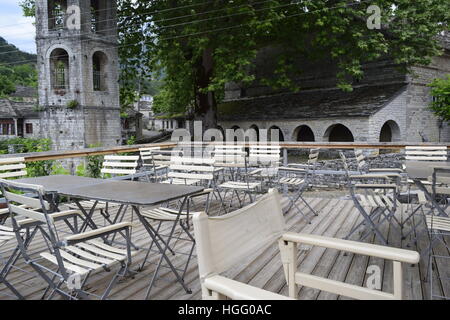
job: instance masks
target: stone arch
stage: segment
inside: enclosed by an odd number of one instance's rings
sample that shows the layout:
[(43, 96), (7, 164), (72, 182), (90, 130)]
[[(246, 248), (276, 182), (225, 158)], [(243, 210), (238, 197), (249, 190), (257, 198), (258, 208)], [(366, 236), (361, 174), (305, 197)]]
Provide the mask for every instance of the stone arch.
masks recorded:
[(354, 142), (354, 138), (353, 134), (350, 130), (349, 128), (342, 124), (338, 123), (339, 124), (334, 124), (328, 127), (324, 135), (324, 140), (331, 142)]
[(251, 129), (252, 129), (256, 131), (256, 139), (259, 143), (260, 140), (259, 129), (257, 125), (255, 124), (252, 125), (248, 128)]
[(69, 89), (70, 83), (70, 69), (69, 56), (68, 51), (62, 48), (55, 48), (50, 52), (49, 59), (50, 73), (51, 83), (52, 89), (59, 90), (65, 90)]
[(93, 90), (96, 91), (107, 91), (107, 82), (108, 56), (102, 51), (99, 50), (94, 52), (92, 56), (92, 60)]
[(217, 129), (221, 132), (222, 136), (222, 140), (224, 141), (226, 140), (225, 131), (222, 126), (217, 126)]
[(300, 125), (302, 126), (298, 126), (294, 131), (293, 136), (293, 141), (309, 142), (313, 142), (315, 141), (315, 137), (314, 133), (311, 128), (307, 125)]
[[(283, 142), (284, 140), (284, 135), (281, 129), (277, 126), (273, 125), (268, 130), (268, 141), (270, 141), (272, 142), (272, 130), (278, 130), (278, 141), (273, 141), (276, 142)], [(273, 138), (276, 139), (274, 136)]]
[(401, 139), (400, 127), (399, 126), (394, 120), (387, 120), (383, 125), (380, 130), (379, 139), (380, 142), (389, 142), (400, 141)]

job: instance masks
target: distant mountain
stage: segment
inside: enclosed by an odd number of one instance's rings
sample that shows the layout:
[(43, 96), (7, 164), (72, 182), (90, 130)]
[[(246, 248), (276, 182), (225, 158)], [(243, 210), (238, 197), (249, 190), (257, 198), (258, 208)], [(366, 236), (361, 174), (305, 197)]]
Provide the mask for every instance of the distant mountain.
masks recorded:
[[(4, 38), (0, 37), (0, 64), (4, 63), (5, 64), (17, 63), (18, 64), (24, 61), (36, 63), (37, 57), (35, 54), (30, 54), (22, 51), (12, 44), (8, 43)], [(7, 54), (1, 54), (5, 52)]]

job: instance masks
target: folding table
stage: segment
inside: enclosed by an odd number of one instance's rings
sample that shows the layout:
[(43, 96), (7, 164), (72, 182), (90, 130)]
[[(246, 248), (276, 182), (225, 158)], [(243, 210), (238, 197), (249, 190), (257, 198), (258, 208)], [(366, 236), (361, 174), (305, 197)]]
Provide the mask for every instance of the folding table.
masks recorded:
[[(191, 196), (204, 190), (202, 186), (192, 186), (165, 184), (131, 181), (97, 179), (73, 176), (56, 176), (20, 179), (18, 182), (42, 185), (46, 191), (78, 199), (111, 202), (131, 206), (160, 252), (161, 256), (159, 260), (155, 271), (150, 283), (150, 289), (154, 282), (161, 266), (162, 261), (165, 260), (181, 285), (182, 285), (186, 292), (190, 292), (180, 275), (166, 254), (169, 248), (170, 240), (174, 232), (187, 197)], [(177, 217), (174, 221), (167, 241), (163, 241), (160, 235), (140, 213), (140, 206), (156, 206), (176, 199), (184, 199), (182, 204), (179, 209)], [(94, 229), (96, 227), (91, 218), (93, 212), (92, 208), (88, 214), (81, 208), (80, 208)]]

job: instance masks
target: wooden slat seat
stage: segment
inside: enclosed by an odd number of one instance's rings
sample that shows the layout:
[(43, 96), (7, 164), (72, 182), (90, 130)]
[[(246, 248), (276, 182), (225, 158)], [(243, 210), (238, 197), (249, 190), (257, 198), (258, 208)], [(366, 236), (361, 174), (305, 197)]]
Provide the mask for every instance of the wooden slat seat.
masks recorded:
[(296, 186), (303, 184), (305, 181), (306, 180), (299, 178), (283, 177), (279, 179), (279, 183), (282, 184), (284, 184)]
[(367, 207), (376, 208), (376, 207), (393, 208), (394, 206), (393, 199), (391, 196), (387, 195), (380, 194), (378, 195), (368, 195), (358, 194), (357, 197), (363, 207)]
[[(88, 274), (90, 272), (95, 272), (104, 270), (104, 268), (111, 268), (115, 263), (123, 262), (127, 259), (126, 250), (119, 249), (121, 253), (117, 253), (118, 248), (96, 241), (89, 241), (86, 243), (79, 243), (72, 246), (65, 247), (60, 249), (61, 256), (63, 259), (64, 266), (69, 270), (81, 276)], [(40, 256), (58, 266), (58, 263), (55, 256), (48, 252), (42, 252)], [(130, 255), (135, 255), (138, 251), (132, 251)]]
[(442, 217), (438, 216), (426, 215), (426, 221), (427, 227), (428, 229), (444, 231), (450, 231), (450, 218), (448, 217)]
[(255, 189), (261, 186), (261, 184), (257, 182), (252, 182), (246, 183), (248, 182), (232, 181), (228, 181), (224, 183), (219, 185), (219, 189), (220, 188), (228, 189), (226, 188), (233, 189)]
[(201, 182), (201, 180), (195, 179), (190, 179), (174, 178), (170, 178), (170, 179), (162, 181), (161, 183), (169, 184), (184, 185), (193, 185), (197, 184)]
[[(159, 208), (154, 208), (146, 210), (141, 210), (141, 215), (147, 218), (160, 221), (175, 221), (177, 218), (178, 214), (178, 210), (170, 209), (171, 208), (157, 207)], [(188, 216), (187, 212), (181, 212), (179, 218), (180, 220), (184, 220), (188, 218)], [(188, 214), (193, 214), (196, 212), (191, 212)]]

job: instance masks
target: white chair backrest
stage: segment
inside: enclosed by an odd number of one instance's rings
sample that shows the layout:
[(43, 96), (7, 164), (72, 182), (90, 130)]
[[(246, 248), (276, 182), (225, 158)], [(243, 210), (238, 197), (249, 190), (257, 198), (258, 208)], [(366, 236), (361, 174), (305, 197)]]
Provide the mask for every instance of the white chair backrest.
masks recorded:
[(267, 165), (279, 165), (281, 161), (281, 156), (280, 154), (281, 150), (281, 146), (263, 145), (252, 145), (249, 149), (249, 163), (251, 166), (260, 164)]
[(226, 215), (215, 217), (209, 217), (204, 213), (198, 213), (194, 214), (193, 220), (200, 277), (202, 281), (207, 277), (213, 274), (218, 274), (230, 268), (252, 253), (259, 249), (275, 243), (281, 236), (285, 230), (285, 221), (283, 216), (279, 192), (275, 189), (271, 189), (269, 192), (256, 201), (249, 205)]
[[(42, 200), (45, 193), (44, 187), (37, 185), (26, 184), (15, 182), (10, 180), (0, 179), (1, 189), (4, 196), (7, 201), (10, 213), (14, 214), (15, 219), (21, 218), (31, 219), (47, 223), (46, 214), (43, 212), (39, 212), (35, 210), (31, 210), (26, 208), (40, 208), (44, 211), (50, 210), (50, 206), (48, 202), (44, 200)], [(38, 198), (34, 198), (27, 196), (11, 192), (13, 190), (28, 191), (38, 195)], [(51, 216), (47, 216), (51, 220)]]
[(405, 159), (411, 161), (447, 161), (447, 146), (405, 146)]
[(320, 149), (310, 149), (309, 157), (307, 162), (309, 165), (313, 165), (317, 163), (319, 155)]
[(136, 174), (138, 165), (139, 156), (119, 156), (109, 155), (104, 157), (103, 167), (101, 170), (101, 174), (124, 175), (131, 175)]
[(246, 157), (246, 153), (243, 145), (218, 145), (214, 146), (213, 157), (215, 161), (216, 165), (237, 165), (237, 166), (241, 165), (245, 165)]
[(365, 167), (367, 166), (366, 157), (362, 149), (356, 149), (354, 150), (357, 164), (358, 170), (361, 172), (365, 172), (367, 168)]
[(147, 161), (151, 161), (153, 160), (152, 155), (155, 151), (158, 151), (162, 148), (158, 147), (149, 147), (145, 148), (139, 148), (141, 159), (144, 165), (146, 162)]
[(189, 180), (203, 180), (210, 181), (214, 180), (214, 166), (215, 162), (214, 159), (208, 158), (201, 158), (179, 157), (172, 157), (170, 167), (170, 171), (167, 176), (170, 178), (175, 178)]
[(0, 159), (0, 177), (1, 179), (8, 178), (15, 178), (22, 177), (27, 175), (25, 160), (22, 156), (17, 158), (5, 158)]

